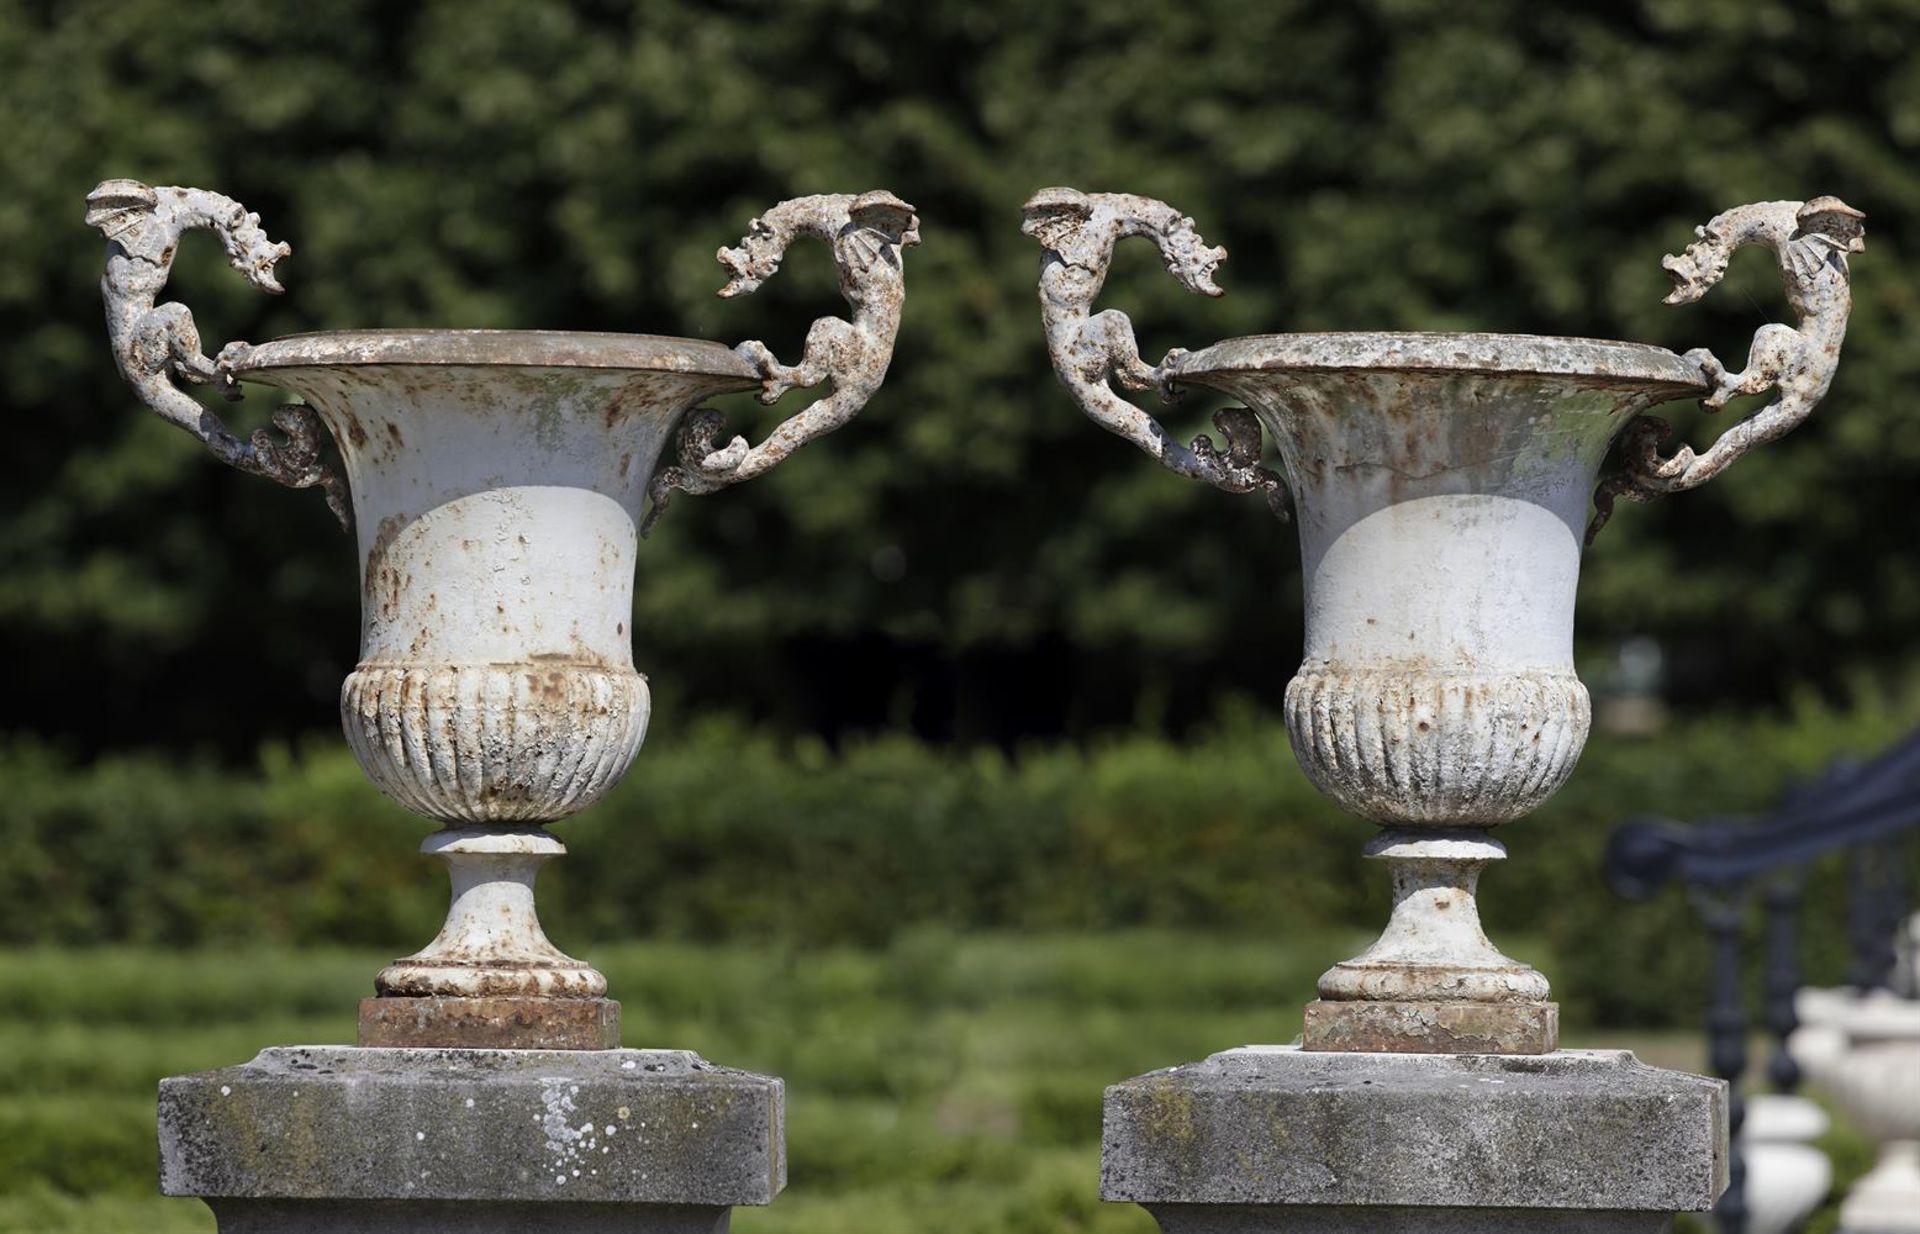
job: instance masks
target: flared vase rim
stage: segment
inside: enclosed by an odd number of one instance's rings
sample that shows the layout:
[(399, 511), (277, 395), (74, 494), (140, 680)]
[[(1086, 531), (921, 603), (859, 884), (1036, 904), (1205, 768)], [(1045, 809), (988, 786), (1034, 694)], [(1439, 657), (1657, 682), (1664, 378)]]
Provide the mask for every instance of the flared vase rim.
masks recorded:
[(672, 373), (715, 378), (746, 389), (758, 383), (761, 374), (731, 347), (713, 341), (660, 335), (578, 331), (430, 328), (325, 330), (292, 334), (253, 347), (231, 365), (237, 378), (289, 369), (416, 367), (603, 370)]
[(1385, 375), (1436, 373), (1534, 378), (1565, 377), (1596, 385), (1643, 385), (1670, 389), (1669, 398), (1706, 394), (1710, 386), (1699, 364), (1658, 345), (1581, 337), (1465, 332), (1305, 332), (1254, 335), (1228, 339), (1182, 356), (1169, 366), (1174, 377), (1204, 383), (1208, 377), (1268, 372), (1279, 373), (1352, 372)]

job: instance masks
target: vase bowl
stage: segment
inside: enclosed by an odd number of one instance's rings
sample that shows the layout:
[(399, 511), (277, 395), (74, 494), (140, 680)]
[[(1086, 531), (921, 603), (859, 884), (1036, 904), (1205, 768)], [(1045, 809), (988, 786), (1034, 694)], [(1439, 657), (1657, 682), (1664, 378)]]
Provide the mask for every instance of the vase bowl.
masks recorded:
[(1697, 364), (1658, 347), (1598, 340), (1483, 334), (1342, 333), (1256, 336), (1225, 341), (1169, 364), (1177, 382), (1221, 391), (1244, 401), (1278, 443), (1294, 505), (1303, 559), (1306, 605), (1305, 655), (1284, 700), (1291, 743), (1314, 786), (1346, 809), (1387, 826), (1417, 828), (1487, 827), (1523, 817), (1552, 795), (1570, 774), (1588, 735), (1591, 709), (1571, 656), (1574, 607), (1589, 502), (1610, 444), (1633, 418), (1663, 401), (1701, 396), (1708, 388)]
[(754, 372), (734, 351), (714, 343), (649, 336), (506, 331), (335, 331), (288, 337), (253, 348), (234, 369), (238, 379), (291, 390), (316, 411), (338, 445), (351, 494), (360, 560), (362, 615), (360, 661), (341, 690), (342, 725), (360, 766), (383, 792), (414, 811), (453, 824), (545, 822), (567, 817), (598, 800), (630, 766), (644, 737), (651, 705), (646, 680), (633, 666), (630, 631), (638, 523), (649, 480), (678, 421), (706, 396), (755, 388)]

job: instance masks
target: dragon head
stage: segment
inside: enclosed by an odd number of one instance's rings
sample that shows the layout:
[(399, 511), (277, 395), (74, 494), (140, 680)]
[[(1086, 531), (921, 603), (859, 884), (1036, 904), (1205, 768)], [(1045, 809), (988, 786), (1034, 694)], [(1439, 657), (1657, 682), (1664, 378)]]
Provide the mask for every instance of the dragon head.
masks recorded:
[(1182, 216), (1168, 228), (1161, 247), (1166, 269), (1189, 290), (1212, 297), (1222, 296), (1225, 292), (1214, 282), (1214, 274), (1228, 255), (1225, 246), (1208, 246), (1197, 231), (1191, 217)]
[(1728, 268), (1732, 247), (1710, 223), (1695, 227), (1696, 241), (1679, 254), (1669, 254), (1663, 257), (1661, 264), (1673, 283), (1672, 289), (1662, 302), (1669, 305), (1680, 305), (1695, 302), (1723, 278)]
[(88, 195), (85, 222), (128, 253), (167, 267), (182, 232), (190, 227), (206, 227), (219, 235), (232, 267), (258, 288), (277, 295), (285, 291), (274, 275), (275, 264), (292, 253), (290, 244), (273, 242), (261, 228), (259, 216), (227, 198), (194, 190), (156, 189), (130, 178), (101, 181)]
[(1098, 229), (1083, 243), (1110, 246), (1124, 235), (1149, 234), (1158, 242), (1166, 269), (1188, 290), (1215, 297), (1224, 294), (1214, 281), (1214, 273), (1227, 256), (1226, 248), (1206, 245), (1190, 217), (1176, 215), (1162, 203), (1115, 195), (1091, 195), (1066, 186), (1039, 189), (1023, 206), (1022, 232), (1057, 254), (1075, 251), (1076, 236), (1091, 226)]
[(232, 267), (256, 287), (272, 294), (281, 294), (284, 289), (275, 276), (275, 264), (292, 253), (289, 243), (271, 241), (260, 224), (260, 216), (235, 203), (225, 225), (217, 228)]

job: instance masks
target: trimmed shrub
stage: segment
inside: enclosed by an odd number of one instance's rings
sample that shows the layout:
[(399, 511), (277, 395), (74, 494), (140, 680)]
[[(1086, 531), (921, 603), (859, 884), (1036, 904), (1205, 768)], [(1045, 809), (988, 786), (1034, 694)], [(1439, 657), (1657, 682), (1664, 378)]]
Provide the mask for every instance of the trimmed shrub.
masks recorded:
[[(948, 751), (886, 736), (830, 751), (818, 742), (781, 740), (731, 720), (706, 720), (652, 744), (606, 802), (558, 828), (575, 853), (544, 875), (543, 913), (561, 941), (634, 937), (769, 940), (788, 946), (880, 943), (931, 926), (898, 978), (905, 998), (937, 961), (942, 931), (1100, 929), (1151, 926), (1271, 933), (1377, 929), (1387, 903), (1384, 874), (1358, 857), (1366, 828), (1320, 799), (1296, 768), (1279, 723), (1242, 712), (1184, 746), (1140, 737), (1002, 753)], [(337, 741), (267, 749), (246, 775), (136, 754), (79, 765), (29, 741), (0, 746), (1, 942), (360, 943), (409, 948), (432, 936), (444, 906), (441, 872), (411, 851), (428, 827), (378, 796)], [(1535, 817), (1505, 831), (1514, 859), (1488, 872), (1484, 911), (1495, 938), (1520, 948), (1537, 939), (1558, 956), (1554, 977), (1570, 1017), (1596, 1023), (1663, 1024), (1696, 1012), (1705, 945), (1678, 893), (1644, 906), (1619, 903), (1603, 886), (1598, 859), (1608, 831), (1628, 813), (1686, 817), (1766, 808), (1791, 778), (1811, 774), (1838, 755), (1879, 749), (1915, 721), (1914, 704), (1870, 693), (1845, 710), (1808, 698), (1783, 714), (1717, 716), (1680, 723), (1652, 741), (1597, 735), (1572, 783)], [(1843, 929), (1837, 870), (1816, 871), (1806, 923), (1815, 977), (1838, 979)]]

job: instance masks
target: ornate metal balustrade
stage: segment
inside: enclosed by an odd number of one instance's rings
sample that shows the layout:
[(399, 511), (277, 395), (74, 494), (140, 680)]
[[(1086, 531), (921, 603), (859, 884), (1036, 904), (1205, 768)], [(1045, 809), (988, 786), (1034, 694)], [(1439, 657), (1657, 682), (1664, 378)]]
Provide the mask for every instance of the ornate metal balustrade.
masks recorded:
[[(1710, 1066), (1732, 1086), (1730, 1184), (1714, 1213), (1722, 1234), (1746, 1234), (1749, 1215), (1740, 1132), (1745, 1112), (1740, 1084), (1749, 1066), (1746, 964), (1750, 950), (1762, 955), (1763, 1024), (1775, 1040), (1765, 1073), (1776, 1091), (1792, 1094), (1801, 1082), (1800, 1070), (1785, 1046), (1797, 1026), (1796, 995), (1804, 983), (1799, 938), (1807, 875), (1815, 863), (1839, 853), (1848, 865), (1847, 935), (1852, 959), (1847, 983), (1862, 991), (1890, 987), (1896, 970), (1895, 941), (1914, 906), (1910, 879), (1915, 835), (1920, 833), (1920, 730), (1870, 761), (1839, 760), (1814, 779), (1791, 788), (1773, 813), (1763, 816), (1718, 816), (1687, 824), (1641, 816), (1617, 826), (1608, 843), (1604, 869), (1611, 888), (1627, 899), (1647, 899), (1674, 882), (1685, 888), (1711, 939), (1712, 959), (1707, 1017)], [(1758, 941), (1747, 936), (1756, 900), (1764, 923)]]

